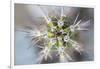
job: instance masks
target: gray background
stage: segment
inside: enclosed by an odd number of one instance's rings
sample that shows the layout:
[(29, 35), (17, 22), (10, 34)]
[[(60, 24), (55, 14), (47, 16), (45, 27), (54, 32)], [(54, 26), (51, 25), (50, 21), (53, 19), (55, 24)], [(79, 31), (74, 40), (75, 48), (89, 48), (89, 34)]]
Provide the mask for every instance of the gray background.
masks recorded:
[[(29, 47), (31, 43), (30, 44), (30, 39), (26, 38), (27, 33), (25, 32), (19, 31), (16, 29), (21, 29), (25, 26), (33, 26), (35, 23), (37, 28), (41, 28), (41, 30), (43, 26), (41, 27), (39, 27), (39, 23), (43, 22), (41, 21), (43, 20), (37, 20), (37, 18), (42, 16), (42, 12), (41, 11), (37, 6), (38, 5), (34, 5), (20, 4), (15, 4), (15, 46), (14, 50), (15, 48), (14, 61), (15, 61), (15, 65), (19, 65), (34, 64), (36, 63), (36, 59), (38, 58), (38, 49), (34, 47), (28, 49), (28, 47)], [(88, 18), (88, 16), (92, 19), (91, 24), (89, 28), (89, 32), (84, 32), (84, 31), (79, 34), (81, 34), (81, 38), (84, 42), (84, 50), (85, 50), (83, 54), (86, 54), (82, 57), (85, 57), (81, 60), (85, 61), (83, 60), (90, 60), (90, 61), (94, 59), (94, 46), (93, 48), (94, 44), (94, 29), (93, 27), (94, 23), (93, 25), (94, 20), (93, 22), (94, 13), (93, 8), (87, 8), (89, 9), (85, 8), (69, 7), (65, 7), (64, 14), (69, 16), (73, 16), (71, 17), (75, 18), (76, 14), (80, 11), (84, 12), (80, 14), (83, 15), (81, 16), (87, 15)], [(53, 15), (60, 16), (59, 7), (55, 6), (42, 6), (44, 7), (43, 9), (46, 15)]]

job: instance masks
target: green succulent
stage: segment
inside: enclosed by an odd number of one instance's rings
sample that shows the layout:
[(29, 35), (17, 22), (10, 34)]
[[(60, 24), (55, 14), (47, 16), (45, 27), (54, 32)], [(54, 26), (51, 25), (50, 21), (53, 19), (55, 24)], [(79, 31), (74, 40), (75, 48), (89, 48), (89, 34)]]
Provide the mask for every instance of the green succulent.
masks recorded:
[[(72, 45), (69, 46), (68, 43), (67, 44), (64, 40), (64, 37), (68, 34), (66, 33), (70, 33), (71, 36), (73, 34), (72, 32), (71, 32), (69, 27), (71, 22), (71, 18), (70, 18), (66, 16), (61, 17), (58, 21), (57, 18), (55, 16), (51, 16), (50, 18), (51, 20), (48, 24), (48, 38), (56, 38), (57, 41), (54, 46), (58, 47), (63, 46), (67, 47), (66, 46), (71, 47), (70, 46)], [(62, 21), (60, 22), (64, 24), (61, 24), (61, 27), (60, 24), (57, 23), (60, 21)], [(48, 43), (48, 47), (49, 46), (53, 44), (51, 43), (52, 44)], [(58, 38), (59, 36), (61, 39), (60, 41)], [(73, 36), (73, 37), (70, 38), (74, 38), (74, 36), (74, 35)]]

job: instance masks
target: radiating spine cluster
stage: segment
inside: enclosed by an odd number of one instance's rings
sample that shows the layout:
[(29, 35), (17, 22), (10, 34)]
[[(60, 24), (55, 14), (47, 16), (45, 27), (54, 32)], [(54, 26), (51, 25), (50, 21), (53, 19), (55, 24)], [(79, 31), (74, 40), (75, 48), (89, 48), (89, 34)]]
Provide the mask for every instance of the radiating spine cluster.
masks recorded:
[[(40, 41), (42, 39), (44, 39), (45, 40), (43, 45), (45, 46), (40, 46), (38, 47), (42, 48), (41, 52), (39, 53), (40, 55), (38, 59), (37, 60), (40, 64), (43, 59), (45, 60), (49, 59), (47, 58), (53, 59), (52, 54), (53, 53), (57, 52), (56, 53), (55, 56), (56, 54), (59, 58), (60, 62), (65, 62), (71, 60), (72, 60), (71, 56), (68, 54), (66, 50), (72, 48), (79, 52), (80, 53), (81, 53), (80, 51), (80, 47), (79, 43), (75, 40), (76, 36), (74, 35), (78, 35), (77, 31), (84, 30), (88, 30), (86, 27), (89, 25), (90, 21), (90, 20), (83, 22), (82, 21), (82, 20), (77, 21), (77, 20), (79, 16), (79, 13), (76, 17), (76, 18), (72, 24), (71, 18), (66, 16), (61, 13), (61, 16), (58, 20), (56, 16), (50, 16), (49, 18), (45, 17), (43, 18), (46, 20), (47, 26), (46, 24), (47, 28), (47, 31), (42, 32), (38, 31), (35, 32), (35, 35), (31, 33), (31, 35), (33, 35), (35, 37), (39, 36), (39, 40), (37, 41), (34, 45), (38, 43), (38, 41)], [(63, 10), (62, 11), (63, 13)]]

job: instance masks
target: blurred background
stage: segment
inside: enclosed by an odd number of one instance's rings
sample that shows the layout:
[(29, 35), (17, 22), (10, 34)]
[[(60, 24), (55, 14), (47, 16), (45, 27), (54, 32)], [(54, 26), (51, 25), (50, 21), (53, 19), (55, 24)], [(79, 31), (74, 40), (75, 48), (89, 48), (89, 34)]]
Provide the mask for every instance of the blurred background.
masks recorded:
[[(61, 6), (55, 6), (47, 5), (49, 6), (44, 5), (40, 5), (24, 4), (17, 4), (17, 3), (13, 6), (15, 6), (14, 11), (15, 11), (14, 15), (15, 27), (15, 38), (14, 55), (14, 64), (17, 65), (26, 65), (35, 64), (37, 63), (36, 59), (38, 58), (39, 49), (37, 47), (27, 48), (29, 47), (31, 43), (30, 39), (26, 37), (27, 35), (27, 33), (23, 31), (20, 31), (20, 29), (28, 30), (26, 29), (29, 28), (37, 28), (39, 30), (46, 30), (44, 23), (45, 22), (42, 17), (43, 17), (45, 13), (45, 16), (50, 16), (54, 15), (58, 17), (60, 17), (60, 15), (61, 11), (60, 13)], [(89, 29), (88, 31), (81, 31), (80, 34), (80, 41), (83, 45), (84, 52), (82, 52), (82, 55), (79, 55), (79, 53), (75, 52), (72, 54), (75, 61), (93, 61), (94, 59), (94, 10), (93, 8), (83, 7), (77, 7), (63, 6), (64, 8), (64, 14), (70, 17), (72, 17), (72, 18), (74, 21), (76, 16), (79, 12), (80, 14), (79, 19), (83, 18), (84, 16), (84, 20), (88, 20), (89, 19), (91, 20), (90, 24)], [(56, 61), (54, 62), (58, 62), (58, 60), (57, 59), (53, 59)], [(48, 62), (42, 62), (45, 63), (50, 63)], [(52, 63), (52, 62), (53, 61), (49, 62)]]

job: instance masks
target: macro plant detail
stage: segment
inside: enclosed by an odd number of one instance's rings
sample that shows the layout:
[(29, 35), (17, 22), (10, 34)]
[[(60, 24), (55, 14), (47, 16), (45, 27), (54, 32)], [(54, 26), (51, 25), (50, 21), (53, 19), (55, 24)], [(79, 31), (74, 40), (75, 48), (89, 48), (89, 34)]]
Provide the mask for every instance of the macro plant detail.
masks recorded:
[[(48, 58), (53, 59), (52, 54), (52, 53), (56, 53), (55, 55), (59, 57), (59, 61), (62, 62), (71, 61), (73, 60), (69, 54), (66, 52), (70, 49), (73, 49), (80, 53), (81, 54), (80, 44), (78, 43), (76, 39), (77, 37), (76, 35), (80, 34), (77, 32), (84, 30), (88, 30), (87, 26), (89, 26), (90, 22), (90, 20), (83, 22), (82, 21), (82, 20), (77, 21), (77, 20), (79, 16), (79, 13), (76, 17), (73, 23), (72, 23), (71, 19), (72, 21), (71, 17), (65, 16), (67, 15), (62, 15), (62, 14), (61, 12), (61, 17), (59, 19), (55, 16), (51, 16), (48, 18), (45, 16), (44, 18), (46, 22), (46, 24), (47, 30), (42, 32), (38, 30), (34, 31), (31, 31), (30, 33), (30, 37), (31, 35), (33, 40), (35, 38), (34, 42), (35, 41), (32, 45), (33, 46), (37, 44), (38, 44), (39, 41), (43, 41), (42, 44), (43, 45), (40, 45), (36, 46), (42, 49), (39, 54), (39, 58), (37, 60), (40, 64), (44, 58), (45, 62)], [(62, 8), (61, 11), (63, 11)]]
[(41, 64), (56, 63), (73, 62), (86, 61), (90, 61), (94, 59), (94, 52), (93, 43), (94, 27), (94, 17), (93, 12), (94, 12), (93, 8), (78, 7), (62, 6), (55, 6), (49, 5), (51, 6), (45, 5), (41, 5), (23, 4), (16, 4), (15, 7), (15, 48), (14, 46), (15, 52), (14, 51), (15, 55), (14, 61), (15, 59), (15, 65), (32, 64)]

